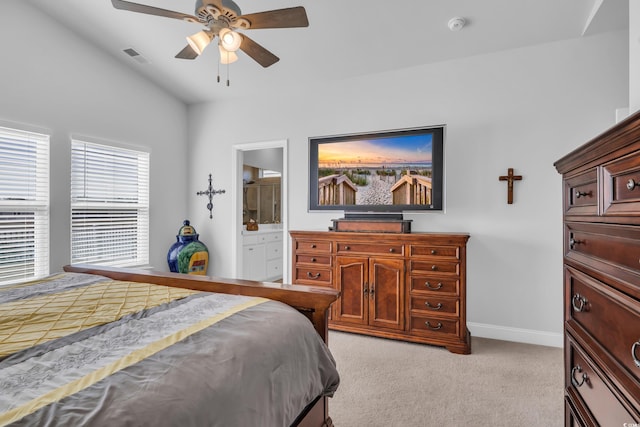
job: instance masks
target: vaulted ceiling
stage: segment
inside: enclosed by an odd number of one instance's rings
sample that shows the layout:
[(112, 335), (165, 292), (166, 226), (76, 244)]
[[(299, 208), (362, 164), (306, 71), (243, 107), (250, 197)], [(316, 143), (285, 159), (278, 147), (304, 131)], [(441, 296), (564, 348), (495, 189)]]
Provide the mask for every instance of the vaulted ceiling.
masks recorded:
[[(173, 58), (186, 44), (186, 38), (202, 29), (200, 25), (177, 20), (114, 9), (110, 0), (26, 0), (31, 4), (89, 42), (161, 86), (186, 103), (194, 103), (272, 93), (282, 87), (299, 90), (319, 82), (325, 82), (482, 54), (628, 28), (628, 2), (620, 0), (372, 0), (271, 0), (267, 1), (235, 0), (245, 14), (304, 5), (310, 24), (307, 28), (249, 30), (250, 37), (279, 57), (280, 61), (268, 68), (263, 68), (242, 52), (238, 54), (240, 60), (228, 66), (219, 65), (218, 50), (210, 48), (194, 61)], [(194, 0), (135, 0), (139, 3), (194, 15)], [(464, 17), (467, 25), (460, 31), (450, 31), (447, 24), (452, 17)], [(124, 49), (133, 49), (142, 56), (136, 60), (124, 53)], [(231, 86), (225, 85), (228, 76)], [(216, 82), (219, 73), (222, 82)]]

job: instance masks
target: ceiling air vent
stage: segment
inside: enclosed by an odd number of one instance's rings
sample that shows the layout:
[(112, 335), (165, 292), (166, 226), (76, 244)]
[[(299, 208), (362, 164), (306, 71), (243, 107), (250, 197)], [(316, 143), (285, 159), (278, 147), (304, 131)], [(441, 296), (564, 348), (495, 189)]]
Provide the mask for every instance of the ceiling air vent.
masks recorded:
[(128, 48), (123, 50), (123, 52), (127, 54), (127, 55), (135, 60), (139, 63), (144, 64), (149, 64), (150, 62), (143, 56), (135, 50), (132, 48)]

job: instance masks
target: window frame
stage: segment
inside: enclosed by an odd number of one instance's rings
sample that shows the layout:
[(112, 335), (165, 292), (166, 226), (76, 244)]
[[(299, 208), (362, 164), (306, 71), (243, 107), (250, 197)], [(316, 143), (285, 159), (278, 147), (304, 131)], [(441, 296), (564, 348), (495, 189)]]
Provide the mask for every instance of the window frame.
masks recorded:
[[(0, 195), (0, 286), (41, 278), (50, 274), (50, 135), (40, 132), (17, 128), (0, 126)], [(8, 261), (13, 257), (21, 257), (20, 263)], [(17, 226), (19, 221), (23, 223), (22, 227)]]
[(70, 217), (71, 263), (86, 263), (106, 266), (125, 267), (148, 266), (150, 257), (149, 248), (149, 221), (150, 152), (146, 150), (127, 148), (113, 144), (93, 141), (82, 137), (73, 137), (71, 143), (71, 208)]

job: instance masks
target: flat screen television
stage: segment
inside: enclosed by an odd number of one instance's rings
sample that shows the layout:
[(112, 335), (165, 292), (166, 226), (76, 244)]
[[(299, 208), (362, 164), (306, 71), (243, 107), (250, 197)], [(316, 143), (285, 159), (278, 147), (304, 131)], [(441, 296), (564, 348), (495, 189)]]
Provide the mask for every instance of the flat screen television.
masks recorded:
[(444, 152), (443, 148), (444, 126), (428, 127), (334, 136), (309, 137), (309, 211), (344, 211), (346, 218), (371, 214), (387, 214), (392, 217), (402, 216), (404, 211), (442, 211), (444, 191)]

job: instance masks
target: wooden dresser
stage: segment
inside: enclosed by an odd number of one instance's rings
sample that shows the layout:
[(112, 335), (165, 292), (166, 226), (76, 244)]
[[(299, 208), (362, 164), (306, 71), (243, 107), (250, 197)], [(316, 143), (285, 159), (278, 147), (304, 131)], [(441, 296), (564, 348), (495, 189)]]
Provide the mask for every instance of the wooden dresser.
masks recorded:
[(466, 244), (469, 234), (410, 233), (406, 234), (350, 232), (291, 231), (292, 245), (292, 277), (295, 284), (332, 287), (340, 291), (340, 296), (331, 309), (329, 324), (330, 329), (443, 346), (453, 353), (470, 354), (470, 336), (466, 323)]
[(565, 426), (633, 426), (640, 421), (640, 114), (637, 113), (572, 152), (554, 164), (563, 177), (564, 257)]

